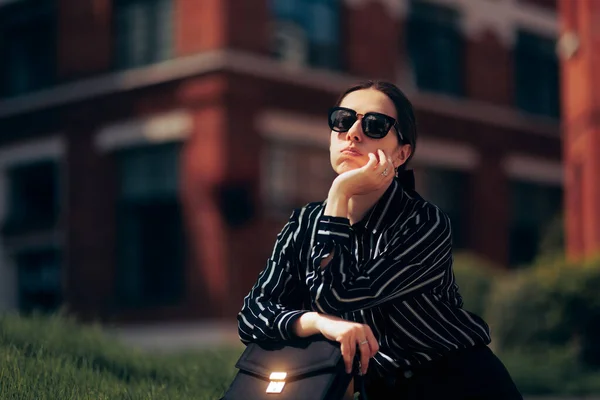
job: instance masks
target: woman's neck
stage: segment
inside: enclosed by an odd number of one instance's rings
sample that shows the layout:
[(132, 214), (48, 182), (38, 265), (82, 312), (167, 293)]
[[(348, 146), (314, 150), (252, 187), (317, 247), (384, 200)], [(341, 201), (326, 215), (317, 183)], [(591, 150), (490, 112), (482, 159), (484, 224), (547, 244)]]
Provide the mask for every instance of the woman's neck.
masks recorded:
[(383, 195), (389, 187), (389, 185), (381, 189), (380, 190), (363, 195), (357, 195), (350, 198), (348, 205), (348, 217), (351, 225), (361, 221), (365, 216), (368, 211), (372, 208)]

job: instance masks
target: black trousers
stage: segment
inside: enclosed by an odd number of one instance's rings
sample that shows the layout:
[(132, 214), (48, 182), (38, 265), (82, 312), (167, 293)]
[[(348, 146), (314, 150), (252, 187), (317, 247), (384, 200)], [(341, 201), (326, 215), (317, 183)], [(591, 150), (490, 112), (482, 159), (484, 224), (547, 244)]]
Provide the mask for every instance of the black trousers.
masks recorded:
[(368, 400), (522, 400), (522, 397), (505, 367), (495, 354), (486, 346), (483, 345), (450, 353), (441, 359), (434, 361), (429, 365), (408, 371), (399, 371), (396, 377), (380, 378), (371, 378), (368, 373), (364, 383)]

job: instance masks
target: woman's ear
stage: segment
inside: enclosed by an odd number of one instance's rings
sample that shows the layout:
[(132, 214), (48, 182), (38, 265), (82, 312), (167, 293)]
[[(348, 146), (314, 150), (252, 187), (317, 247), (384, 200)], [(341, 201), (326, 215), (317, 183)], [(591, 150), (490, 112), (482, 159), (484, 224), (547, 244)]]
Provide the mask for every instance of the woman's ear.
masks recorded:
[(402, 145), (398, 146), (394, 152), (393, 159), (394, 167), (397, 168), (404, 164), (408, 159), (410, 156), (412, 152), (412, 146), (409, 144), (404, 144), (406, 145)]

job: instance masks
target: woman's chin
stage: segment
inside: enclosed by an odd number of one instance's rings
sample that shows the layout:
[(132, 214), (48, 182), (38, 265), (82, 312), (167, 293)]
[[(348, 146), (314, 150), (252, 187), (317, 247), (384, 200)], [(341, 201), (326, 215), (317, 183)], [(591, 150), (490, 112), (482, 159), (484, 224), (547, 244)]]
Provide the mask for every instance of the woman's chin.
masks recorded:
[(357, 169), (361, 167), (360, 165), (347, 163), (343, 163), (339, 165), (338, 165), (336, 169), (336, 172), (338, 175), (343, 173), (346, 172)]

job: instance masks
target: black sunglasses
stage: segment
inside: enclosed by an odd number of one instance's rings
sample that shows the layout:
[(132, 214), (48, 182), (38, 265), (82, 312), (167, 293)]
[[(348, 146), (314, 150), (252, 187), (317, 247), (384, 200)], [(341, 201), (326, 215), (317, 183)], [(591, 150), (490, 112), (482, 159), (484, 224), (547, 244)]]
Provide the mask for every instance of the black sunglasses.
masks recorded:
[(390, 129), (394, 127), (401, 141), (405, 141), (401, 133), (397, 122), (394, 118), (384, 114), (375, 112), (369, 112), (365, 114), (359, 114), (355, 111), (351, 109), (343, 107), (334, 107), (329, 110), (328, 121), (330, 129), (336, 132), (348, 132), (360, 116), (362, 129), (366, 136), (376, 139), (380, 139), (386, 136)]

